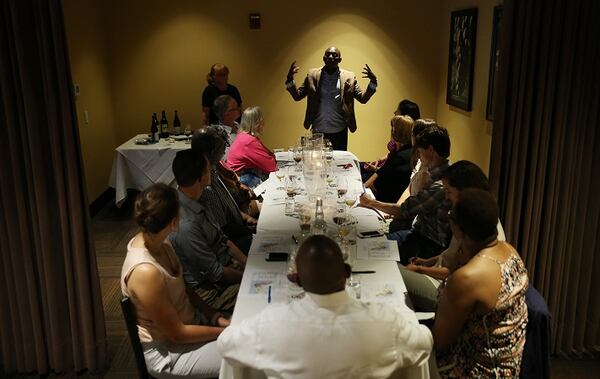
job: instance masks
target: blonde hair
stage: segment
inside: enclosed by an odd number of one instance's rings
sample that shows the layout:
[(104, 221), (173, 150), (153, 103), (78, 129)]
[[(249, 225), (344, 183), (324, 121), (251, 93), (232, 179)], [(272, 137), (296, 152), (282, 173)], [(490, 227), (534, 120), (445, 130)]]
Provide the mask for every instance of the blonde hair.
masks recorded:
[(209, 73), (207, 74), (206, 79), (209, 84), (213, 84), (214, 82), (214, 76), (219, 73), (222, 73), (229, 74), (229, 70), (227, 66), (221, 63), (216, 63), (212, 65), (212, 66)]
[(243, 131), (255, 136), (261, 134), (263, 129), (264, 120), (261, 108), (257, 106), (249, 107), (242, 113), (241, 120), (240, 126)]
[(390, 124), (392, 128), (392, 138), (401, 145), (410, 144), (411, 140), (411, 136), (412, 128), (414, 123), (413, 119), (409, 116), (394, 116), (391, 120)]

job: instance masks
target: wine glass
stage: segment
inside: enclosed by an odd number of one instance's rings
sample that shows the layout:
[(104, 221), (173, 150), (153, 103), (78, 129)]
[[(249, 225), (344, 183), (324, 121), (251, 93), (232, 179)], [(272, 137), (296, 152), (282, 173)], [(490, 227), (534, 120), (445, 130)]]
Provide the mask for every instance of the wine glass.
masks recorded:
[(337, 190), (338, 198), (343, 198), (347, 192), (348, 190), (348, 186), (347, 181), (345, 177), (339, 177), (337, 181)]
[(333, 221), (337, 226), (338, 236), (340, 241), (343, 241), (345, 236), (348, 234), (346, 228), (344, 228), (347, 222), (347, 215), (344, 203), (338, 205), (333, 217)]
[(330, 166), (326, 168), (326, 177), (325, 179), (329, 187), (333, 187), (334, 186), (333, 184), (335, 180), (335, 179), (332, 167), (331, 168)]
[[(354, 275), (351, 270), (350, 276), (347, 278), (346, 286), (351, 296), (357, 300), (360, 300), (361, 296), (361, 286), (360, 279)], [(355, 256), (356, 251), (347, 241), (341, 240), (340, 247), (342, 251), (345, 263), (351, 266), (353, 270), (356, 257)]]
[(333, 151), (331, 147), (329, 146), (328, 146), (324, 148), (324, 156), (326, 163), (330, 166), (333, 160)]
[(353, 216), (348, 212), (345, 218), (345, 222), (341, 226), (343, 229), (340, 234), (341, 234), (345, 242), (349, 244), (351, 249), (353, 249), (352, 245), (356, 245), (356, 227), (358, 223), (357, 218)]
[(295, 175), (289, 175), (288, 177), (287, 175), (285, 182), (285, 186), (286, 192), (288, 197), (292, 197), (292, 198), (297, 194), (298, 190), (298, 184)]
[(357, 200), (357, 198), (355, 194), (347, 193), (346, 194), (344, 198), (345, 204), (350, 208), (352, 208), (355, 204)]
[(333, 216), (333, 222), (338, 226), (345, 222), (346, 218), (346, 210), (344, 205), (339, 203), (336, 207), (335, 212)]
[(306, 236), (310, 234), (311, 228), (311, 223), (312, 215), (311, 208), (305, 205), (302, 205), (299, 210), (299, 220), (302, 236)]
[(186, 137), (186, 143), (191, 143), (191, 139), (192, 133), (191, 126), (188, 122), (185, 126), (184, 133)]
[(296, 167), (299, 171), (302, 158), (302, 147), (303, 146), (299, 145), (295, 147), (293, 151), (292, 157), (296, 164)]
[(279, 187), (278, 185), (277, 190), (282, 190), (284, 189), (282, 185), (282, 180), (285, 176), (285, 167), (281, 166), (278, 166), (276, 171), (275, 174), (279, 182)]
[(297, 248), (294, 246), (292, 246), (288, 255), (287, 268), (286, 266), (285, 274), (287, 278), (287, 298), (288, 302), (289, 302), (303, 298), (305, 296), (305, 292), (303, 288), (297, 283), (297, 271), (296, 264)]

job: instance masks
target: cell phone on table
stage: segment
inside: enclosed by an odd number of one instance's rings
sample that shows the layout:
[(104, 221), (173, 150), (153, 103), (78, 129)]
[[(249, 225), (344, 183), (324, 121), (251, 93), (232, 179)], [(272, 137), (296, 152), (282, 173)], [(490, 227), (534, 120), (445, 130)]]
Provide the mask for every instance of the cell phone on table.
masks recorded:
[(274, 262), (287, 261), (288, 257), (288, 253), (284, 252), (270, 252), (265, 254), (265, 260), (267, 261)]
[(375, 230), (372, 231), (358, 232), (357, 235), (358, 238), (367, 238), (380, 237), (384, 235), (381, 231)]

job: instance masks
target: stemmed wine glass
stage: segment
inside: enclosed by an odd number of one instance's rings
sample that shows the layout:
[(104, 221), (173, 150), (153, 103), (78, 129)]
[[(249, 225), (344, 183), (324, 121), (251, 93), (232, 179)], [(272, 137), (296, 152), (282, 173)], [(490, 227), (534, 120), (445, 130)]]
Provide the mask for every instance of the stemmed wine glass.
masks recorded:
[(286, 193), (288, 197), (292, 197), (293, 198), (298, 192), (298, 185), (297, 180), (295, 175), (288, 175), (285, 181)]
[(338, 198), (343, 198), (346, 194), (348, 190), (348, 186), (347, 181), (345, 177), (339, 177), (337, 180), (337, 190)]
[(306, 236), (310, 234), (311, 228), (311, 224), (312, 214), (311, 209), (308, 205), (303, 205), (299, 207), (299, 220), (302, 236)]
[(334, 223), (337, 225), (338, 229), (338, 236), (340, 241), (343, 241), (346, 234), (344, 228), (342, 227), (346, 224), (347, 218), (347, 216), (345, 206), (343, 203), (339, 203), (334, 214), (333, 219)]
[(350, 208), (352, 208), (356, 202), (357, 200), (356, 194), (347, 192), (345, 195), (344, 200), (346, 205)]
[[(347, 280), (346, 286), (350, 293), (356, 300), (360, 300), (361, 296), (361, 286), (360, 279), (358, 278), (351, 272)], [(342, 240), (340, 243), (340, 247), (342, 251), (345, 262), (353, 268), (355, 261), (356, 257), (354, 255), (355, 252), (351, 245), (346, 241)]]
[(186, 139), (185, 143), (189, 144), (190, 142), (191, 144), (191, 137), (192, 133), (191, 126), (188, 122), (185, 126), (184, 133), (186, 137)]
[(282, 185), (282, 180), (285, 176), (285, 167), (281, 166), (278, 166), (276, 171), (275, 174), (275, 175), (279, 181), (279, 185), (280, 184), (277, 188), (277, 190), (283, 190), (284, 188)]
[(292, 156), (294, 161), (295, 161), (297, 170), (300, 170), (301, 166), (302, 156), (302, 147), (303, 146), (299, 145), (294, 148)]
[(326, 162), (330, 167), (333, 160), (333, 151), (331, 147), (329, 146), (328, 146), (324, 148), (324, 157), (326, 161)]

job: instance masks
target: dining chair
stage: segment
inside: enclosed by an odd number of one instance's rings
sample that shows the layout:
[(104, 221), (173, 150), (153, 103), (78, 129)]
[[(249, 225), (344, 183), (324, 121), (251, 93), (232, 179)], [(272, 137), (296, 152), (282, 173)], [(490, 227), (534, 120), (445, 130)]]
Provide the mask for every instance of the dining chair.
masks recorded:
[(130, 340), (134, 354), (139, 378), (144, 379), (153, 378), (148, 373), (144, 357), (143, 349), (139, 338), (135, 313), (132, 302), (128, 297), (124, 297), (121, 301), (121, 306)]
[(546, 303), (543, 297), (531, 284), (527, 289), (525, 294), (525, 298), (528, 310), (528, 323), (526, 333), (526, 338), (521, 365), (520, 379), (532, 378), (541, 379), (550, 378), (550, 347), (549, 343), (550, 335), (550, 314)]

